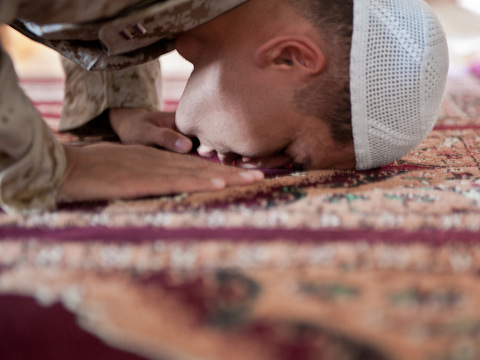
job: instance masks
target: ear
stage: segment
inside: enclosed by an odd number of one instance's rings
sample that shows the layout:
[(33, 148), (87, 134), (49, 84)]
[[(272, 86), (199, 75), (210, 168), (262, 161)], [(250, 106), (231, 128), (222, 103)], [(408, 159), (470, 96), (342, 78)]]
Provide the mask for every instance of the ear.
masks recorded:
[(277, 70), (293, 72), (299, 76), (307, 77), (318, 74), (325, 68), (326, 62), (326, 57), (320, 46), (308, 37), (300, 36), (283, 36), (271, 39), (261, 45), (255, 52), (255, 64), (261, 68), (272, 67)]

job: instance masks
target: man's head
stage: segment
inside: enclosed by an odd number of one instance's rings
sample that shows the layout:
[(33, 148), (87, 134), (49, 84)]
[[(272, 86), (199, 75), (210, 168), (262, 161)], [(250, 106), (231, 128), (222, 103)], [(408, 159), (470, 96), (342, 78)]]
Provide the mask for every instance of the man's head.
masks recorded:
[[(199, 138), (201, 145), (198, 152), (205, 155), (216, 152), (224, 163), (250, 167), (274, 167), (294, 164), (307, 168), (362, 168), (374, 166), (358, 164), (357, 139), (352, 139), (355, 134), (355, 115), (352, 133), (350, 89), (351, 60), (353, 15), (358, 9), (357, 3), (376, 3), (382, 0), (356, 0), (355, 8), (350, 0), (333, 1), (317, 0), (252, 0), (217, 18), (178, 37), (177, 50), (193, 64), (194, 68), (177, 111), (177, 125), (182, 132)], [(399, 3), (403, 1), (385, 0), (390, 3)]]

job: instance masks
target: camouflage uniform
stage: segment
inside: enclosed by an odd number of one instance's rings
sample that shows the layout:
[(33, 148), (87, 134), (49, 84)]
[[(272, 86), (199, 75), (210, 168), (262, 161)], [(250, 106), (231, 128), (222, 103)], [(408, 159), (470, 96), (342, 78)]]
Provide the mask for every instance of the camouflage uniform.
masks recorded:
[[(88, 127), (91, 119), (98, 118), (107, 108), (120, 107), (140, 107), (152, 110), (159, 109), (159, 88), (160, 70), (158, 61), (150, 61), (173, 49), (175, 34), (193, 28), (214, 18), (248, 0), (84, 0), (80, 1), (64, 0), (0, 0), (0, 22), (9, 24), (26, 35), (60, 52), (66, 59), (64, 65), (66, 72), (66, 94), (60, 130), (69, 130)], [(0, 165), (0, 205), (5, 211), (20, 212), (55, 208), (56, 194), (66, 167), (65, 154), (62, 147), (18, 85), (12, 64), (7, 54), (0, 48)]]

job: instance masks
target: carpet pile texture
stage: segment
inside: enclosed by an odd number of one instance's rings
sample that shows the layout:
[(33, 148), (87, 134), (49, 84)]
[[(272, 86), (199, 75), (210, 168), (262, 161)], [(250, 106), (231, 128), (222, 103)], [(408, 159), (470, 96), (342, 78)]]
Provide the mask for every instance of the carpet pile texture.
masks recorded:
[[(475, 360), (480, 358), (480, 80), (466, 74), (450, 78), (438, 124), (428, 138), (404, 159), (382, 168), (369, 171), (314, 171), (305, 173), (269, 172), (264, 183), (212, 192), (125, 201), (60, 204), (58, 211), (22, 217), (0, 213), (0, 359), (206, 359), (210, 360), (383, 359)], [(23, 80), (23, 86), (53, 129), (58, 123), (62, 97), (61, 80)], [(62, 142), (79, 142), (71, 135), (58, 135)]]

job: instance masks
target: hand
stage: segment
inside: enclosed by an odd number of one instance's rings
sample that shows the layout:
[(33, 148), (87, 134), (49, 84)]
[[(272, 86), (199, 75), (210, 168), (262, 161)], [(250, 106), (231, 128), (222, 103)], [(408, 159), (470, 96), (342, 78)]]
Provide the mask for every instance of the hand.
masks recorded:
[(180, 153), (188, 153), (192, 148), (192, 143), (190, 139), (176, 131), (175, 120), (175, 113), (153, 111), (137, 108), (114, 108), (110, 110), (110, 123), (113, 129), (120, 139), (122, 143), (131, 145), (136, 144), (154, 146), (159, 146), (167, 150)]
[(65, 146), (67, 158), (67, 169), (58, 196), (58, 200), (77, 201), (123, 199), (129, 199), (157, 195), (176, 194), (174, 193), (218, 190), (227, 186), (251, 184), (263, 180), (263, 173), (256, 171), (249, 171), (220, 165), (188, 155), (181, 155), (145, 146), (104, 143), (82, 147), (73, 147)]

